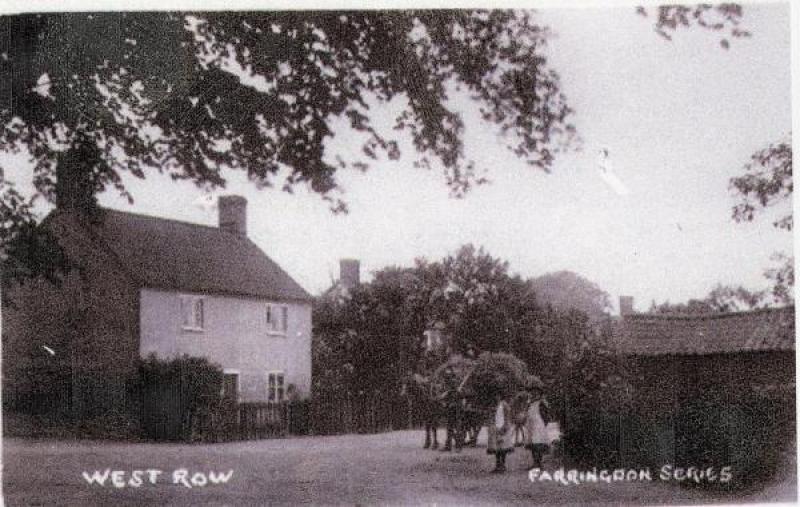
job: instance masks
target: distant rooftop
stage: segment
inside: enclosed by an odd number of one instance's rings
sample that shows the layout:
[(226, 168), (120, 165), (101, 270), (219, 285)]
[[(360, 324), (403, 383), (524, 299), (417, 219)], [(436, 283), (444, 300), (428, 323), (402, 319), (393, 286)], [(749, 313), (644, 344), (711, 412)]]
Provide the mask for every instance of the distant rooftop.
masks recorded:
[(649, 356), (670, 355), (699, 355), (769, 351), (793, 351), (795, 347), (795, 313), (792, 307), (767, 309), (744, 312), (701, 315), (669, 315), (631, 314), (624, 317), (617, 328), (617, 343), (621, 352), (627, 355)]

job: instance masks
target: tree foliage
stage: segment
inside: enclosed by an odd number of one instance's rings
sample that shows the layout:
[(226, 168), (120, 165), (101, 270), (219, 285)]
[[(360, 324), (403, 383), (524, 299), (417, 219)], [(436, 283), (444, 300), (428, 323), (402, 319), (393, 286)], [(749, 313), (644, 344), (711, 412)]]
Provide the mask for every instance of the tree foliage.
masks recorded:
[[(775, 291), (759, 290), (755, 291), (747, 289), (741, 285), (735, 286), (717, 284), (704, 299), (691, 299), (684, 303), (672, 303), (666, 301), (657, 305), (654, 300), (650, 306), (649, 313), (677, 315), (699, 315), (713, 313), (722, 313), (739, 312), (768, 307), (771, 303), (784, 304), (791, 302), (791, 294), (786, 294), (783, 299), (776, 296)], [(794, 272), (781, 267), (776, 269), (773, 275), (777, 283), (786, 286), (790, 281), (793, 285)], [(769, 295), (773, 296), (771, 301)]]
[[(331, 120), (344, 117), (355, 131), (367, 135), (363, 150), (366, 161), (384, 153), (393, 158), (399, 155), (397, 140), (383, 137), (372, 124), (368, 103), (402, 99), (406, 106), (395, 120), (395, 130), (409, 132), (423, 166), (439, 161), (451, 190), (460, 195), (480, 178), (463, 150), (463, 120), (449, 99), (460, 89), (478, 104), (485, 121), (497, 127), (513, 152), (538, 168), (549, 169), (559, 146), (574, 132), (568, 121), (571, 112), (560, 89), (558, 76), (548, 63), (543, 50), (549, 35), (530, 11), (408, 10), (401, 11), (40, 14), (0, 17), (1, 74), (15, 77), (0, 84), (0, 148), (13, 151), (28, 150), (34, 162), (33, 181), (39, 193), (52, 200), (55, 186), (55, 168), (70, 151), (83, 150), (82, 157), (96, 191), (111, 187), (129, 197), (120, 174), (127, 172), (141, 178), (155, 170), (208, 187), (225, 185), (224, 167), (244, 170), (257, 185), (278, 186), (288, 191), (301, 182), (328, 199), (337, 186), (335, 172), (347, 164), (340, 158), (326, 156), (325, 142), (332, 137)], [(281, 168), (289, 170), (283, 182), (277, 179)], [(364, 159), (353, 163), (363, 168)]]
[[(172, 359), (160, 359), (153, 354), (139, 361), (137, 389), (141, 390), (141, 395), (156, 403), (166, 404), (177, 409), (181, 418), (180, 437), (185, 440), (199, 439), (210, 440), (214, 437), (212, 420), (220, 418), (225, 411), (229, 413), (236, 408), (230, 405), (233, 401), (222, 398), (223, 380), (223, 371), (220, 366), (204, 358), (183, 355)], [(143, 422), (143, 434), (159, 435), (158, 423)], [(167, 385), (176, 390), (165, 394), (164, 389)]]
[(789, 305), (794, 303), (794, 257), (781, 253), (774, 253), (771, 259), (778, 264), (765, 270), (764, 274), (767, 279), (771, 281), (772, 285), (771, 291), (774, 301), (779, 304)]
[(401, 379), (422, 359), (422, 346), (421, 337), (425, 326), (411, 299), (413, 285), (406, 285), (396, 278), (391, 279), (401, 283), (388, 283), (379, 280), (376, 284), (365, 284), (352, 290), (343, 298), (334, 292), (314, 300), (313, 317), (312, 375), (317, 392), (335, 386), (353, 393), (361, 393), (384, 389), (397, 392)]
[[(0, 82), (0, 149), (13, 152), (28, 151), (34, 164), (33, 182), (38, 194), (53, 200), (55, 167), (80, 153), (81, 170), (89, 171), (94, 192), (111, 187), (131, 199), (122, 179), (123, 172), (142, 178), (151, 170), (209, 187), (225, 186), (224, 167), (242, 170), (258, 185), (292, 190), (297, 184), (305, 184), (343, 210), (344, 203), (330, 194), (337, 189), (336, 171), (348, 166), (362, 168), (382, 152), (395, 159), (399, 154), (397, 139), (384, 137), (372, 124), (370, 104), (400, 99), (406, 105), (395, 121), (395, 130), (408, 132), (418, 153), (417, 163), (425, 167), (438, 160), (451, 190), (460, 196), (483, 177), (463, 149), (464, 121), (450, 99), (460, 91), (474, 100), (485, 120), (502, 134), (509, 149), (535, 167), (550, 169), (555, 155), (575, 134), (557, 72), (549, 65), (544, 50), (551, 34), (531, 10), (397, 10), (391, 11), (153, 12), (32, 14), (0, 17), (0, 74), (11, 77)], [(698, 26), (714, 31), (728, 31), (731, 38), (750, 35), (739, 27), (743, 9), (735, 4), (656, 7), (654, 29), (666, 39), (680, 27)], [(365, 135), (362, 160), (347, 161), (326, 151), (333, 119), (345, 119), (352, 129)], [(2, 204), (24, 218), (26, 210), (0, 175)]]
[(529, 284), (518, 276), (509, 274), (508, 263), (493, 257), (482, 248), (476, 248), (472, 245), (465, 245), (454, 254), (448, 256), (438, 263), (418, 265), (430, 275), (425, 277), (436, 285), (430, 293), (429, 306), (431, 321), (444, 323), (444, 332), (450, 337), (450, 346), (454, 351), (464, 353), (471, 349), (478, 351), (509, 351), (518, 342), (528, 335), (542, 309), (537, 305), (535, 295)]
[[(786, 203), (790, 204), (793, 190), (792, 169), (791, 133), (787, 138), (758, 151), (752, 155), (750, 162), (745, 165), (745, 174), (731, 179), (730, 186), (741, 200), (733, 209), (733, 219), (738, 222), (748, 222), (754, 220), (757, 214), (766, 210)], [(791, 231), (794, 226), (791, 211), (776, 220), (773, 224), (777, 228)]]
[[(567, 361), (587, 349), (591, 336), (586, 315), (576, 310), (562, 310), (540, 304), (530, 282), (508, 273), (508, 264), (471, 245), (466, 245), (453, 254), (434, 262), (420, 259), (410, 268), (391, 267), (376, 272), (372, 281), (350, 291), (344, 298), (338, 290), (331, 290), (316, 301), (314, 311), (314, 385), (342, 385), (356, 391), (397, 384), (413, 372), (428, 376), (452, 354), (464, 361), (486, 352), (512, 354), (528, 365), (535, 365), (536, 372), (547, 385), (555, 385)], [(446, 348), (426, 350), (423, 332), (433, 328), (439, 329), (445, 337)]]
[(601, 321), (608, 317), (608, 313), (611, 308), (610, 295), (592, 282), (575, 273), (568, 271), (560, 271), (543, 275), (531, 280), (532, 286), (540, 302), (545, 303), (564, 310), (574, 309), (585, 314), (594, 322)]
[(741, 286), (726, 286), (718, 283), (704, 299), (690, 299), (685, 303), (670, 303), (669, 301), (659, 304), (653, 301), (649, 310), (650, 313), (658, 314), (685, 315), (693, 315), (736, 312), (756, 309), (765, 307), (768, 303), (766, 291), (753, 291)]
[(654, 31), (666, 40), (672, 40), (673, 34), (682, 28), (690, 28), (694, 26), (725, 35), (720, 38), (720, 44), (723, 49), (730, 49), (730, 39), (750, 37), (750, 32), (741, 27), (743, 12), (742, 5), (730, 3), (722, 3), (715, 5), (706, 4), (684, 5), (662, 5), (649, 10), (644, 7), (638, 7), (637, 12), (642, 16), (655, 18)]
[[(759, 215), (773, 209), (781, 209), (781, 215), (772, 223), (776, 228), (791, 232), (793, 228), (793, 219), (791, 204), (793, 189), (791, 132), (786, 139), (762, 149), (753, 154), (750, 161), (745, 166), (745, 174), (730, 179), (730, 187), (739, 197), (739, 203), (733, 207), (733, 219), (738, 222), (751, 222)], [(776, 252), (772, 259), (779, 264), (766, 270), (765, 275), (772, 283), (772, 298), (779, 304), (793, 304), (794, 270), (794, 256)], [(788, 211), (782, 210), (788, 207)]]
[[(0, 74), (14, 77), (0, 81), (0, 151), (30, 154), (35, 195), (22, 197), (0, 168), (0, 247), (4, 257), (21, 226), (35, 222), (32, 206), (34, 198), (55, 199), (56, 172), (87, 173), (87, 191), (96, 194), (110, 187), (131, 200), (124, 176), (143, 178), (155, 171), (208, 188), (225, 186), (227, 170), (242, 170), (258, 187), (277, 187), (288, 192), (303, 184), (330, 202), (335, 211), (346, 210), (335, 175), (344, 168), (363, 169), (379, 157), (399, 158), (399, 137), (403, 131), (413, 142), (418, 167), (441, 166), (447, 186), (458, 196), (485, 180), (482, 169), (466, 156), (463, 143), (465, 125), (455, 97), (469, 97), (511, 151), (534, 167), (550, 170), (556, 153), (575, 139), (570, 108), (544, 51), (551, 34), (531, 10), (399, 10), (391, 11), (70, 13), (0, 16)], [(737, 5), (660, 7), (655, 26), (661, 34), (692, 24), (715, 30), (731, 27), (731, 37), (747, 35), (738, 26), (742, 11)], [(347, 160), (327, 147), (340, 120), (363, 140), (361, 158)], [(397, 99), (403, 105), (389, 135), (373, 124), (373, 108)]]

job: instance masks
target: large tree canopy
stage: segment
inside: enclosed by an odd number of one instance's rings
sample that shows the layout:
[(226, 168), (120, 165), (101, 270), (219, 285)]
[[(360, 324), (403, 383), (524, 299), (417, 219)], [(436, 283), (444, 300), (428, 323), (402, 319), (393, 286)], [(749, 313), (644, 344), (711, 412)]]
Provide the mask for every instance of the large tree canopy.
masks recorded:
[[(377, 386), (394, 385), (408, 372), (428, 373), (450, 353), (468, 356), (483, 353), (511, 353), (535, 369), (544, 381), (552, 383), (566, 363), (578, 357), (593, 344), (586, 315), (576, 309), (546, 307), (539, 299), (530, 282), (510, 273), (508, 263), (491, 255), (483, 249), (466, 244), (452, 254), (435, 261), (417, 260), (415, 266), (406, 268), (392, 267), (378, 271), (371, 282), (363, 284), (344, 295), (333, 289), (314, 302), (314, 376), (321, 384), (343, 385), (352, 390), (367, 390)], [(444, 336), (446, 347), (427, 350), (423, 332), (438, 328)]]
[[(303, 184), (330, 202), (333, 210), (345, 210), (335, 175), (342, 168), (365, 169), (370, 159), (400, 157), (400, 130), (413, 142), (417, 166), (443, 168), (445, 182), (454, 195), (463, 195), (472, 185), (485, 181), (482, 169), (467, 157), (463, 143), (465, 126), (460, 106), (471, 101), (512, 152), (536, 168), (550, 170), (556, 153), (575, 139), (570, 107), (561, 91), (558, 73), (547, 62), (545, 47), (551, 35), (531, 10), (400, 10), (396, 11), (71, 13), (3, 16), (0, 25), (0, 152), (30, 154), (35, 195), (22, 195), (7, 178), (0, 163), (0, 254), (8, 256), (10, 241), (35, 222), (32, 200), (40, 196), (54, 202), (57, 174), (89, 173), (81, 188), (92, 196), (110, 187), (132, 200), (124, 185), (126, 175), (143, 178), (153, 170), (209, 188), (225, 186), (225, 169), (244, 171), (257, 186), (273, 186), (289, 192)], [(659, 33), (695, 25), (741, 37), (747, 33), (738, 28), (741, 8), (729, 5), (658, 8), (655, 25)], [(349, 125), (363, 144), (359, 160), (331, 151), (328, 142), (342, 123)], [(389, 134), (373, 123), (373, 105), (402, 102)]]
[[(560, 90), (558, 74), (549, 66), (544, 49), (550, 34), (532, 11), (490, 10), (408, 10), (398, 11), (175, 13), (83, 13), (0, 16), (0, 151), (28, 150), (34, 163), (33, 180), (37, 193), (53, 201), (57, 165), (91, 171), (94, 193), (111, 186), (126, 196), (122, 173), (143, 177), (152, 169), (205, 186), (224, 186), (223, 168), (243, 169), (256, 184), (290, 190), (301, 182), (342, 210), (345, 204), (333, 195), (337, 188), (336, 171), (348, 165), (363, 168), (382, 151), (391, 158), (399, 156), (397, 140), (388, 138), (373, 127), (369, 105), (399, 99), (405, 102), (393, 126), (409, 134), (418, 153), (416, 162), (423, 167), (437, 161), (444, 170), (447, 184), (458, 196), (483, 179), (480, 169), (464, 155), (462, 114), (450, 100), (456, 92), (472, 97), (487, 123), (494, 125), (512, 151), (533, 166), (548, 170), (556, 152), (574, 137), (569, 108)], [(725, 3), (719, 6), (659, 7), (654, 26), (660, 34), (691, 24), (714, 30), (730, 30), (733, 37), (748, 34), (738, 27), (741, 7)], [(344, 120), (364, 135), (363, 160), (346, 160), (324, 148), (334, 120)], [(0, 209), (4, 230), (33, 219), (27, 196), (23, 197), (5, 180), (0, 166)]]
[[(71, 151), (82, 149), (80, 164), (92, 172), (95, 191), (112, 186), (125, 193), (120, 174), (125, 171), (142, 178), (148, 170), (157, 170), (207, 186), (224, 185), (221, 167), (242, 168), (257, 185), (279, 185), (286, 190), (301, 182), (327, 198), (337, 186), (335, 173), (345, 162), (325, 153), (325, 141), (332, 136), (331, 120), (345, 117), (352, 128), (367, 135), (363, 150), (366, 158), (376, 158), (381, 150), (393, 158), (399, 154), (396, 140), (383, 137), (372, 125), (368, 104), (400, 98), (407, 103), (393, 127), (409, 132), (423, 166), (437, 160), (445, 170), (447, 183), (455, 193), (462, 193), (480, 178), (477, 167), (465, 157), (462, 141), (464, 123), (449, 99), (459, 88), (478, 103), (484, 119), (497, 127), (515, 153), (537, 167), (548, 169), (559, 146), (571, 137), (570, 110), (560, 90), (558, 75), (549, 67), (543, 51), (549, 32), (537, 23), (531, 11), (413, 11), (206, 13), (123, 13), (28, 15), (0, 18), (0, 74), (11, 77), (0, 82), (0, 150), (28, 149), (34, 161), (34, 186), (46, 197), (53, 198), (55, 169)], [(289, 169), (285, 181), (275, 181), (281, 168)]]

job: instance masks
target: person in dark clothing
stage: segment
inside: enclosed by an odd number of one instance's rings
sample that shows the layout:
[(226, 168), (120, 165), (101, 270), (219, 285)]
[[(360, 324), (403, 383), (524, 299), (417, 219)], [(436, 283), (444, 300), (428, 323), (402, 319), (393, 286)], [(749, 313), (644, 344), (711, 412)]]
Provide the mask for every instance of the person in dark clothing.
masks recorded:
[(461, 434), (463, 426), (464, 398), (459, 391), (459, 385), (458, 378), (451, 366), (444, 371), (444, 379), (447, 391), (442, 395), (446, 417), (446, 430), (445, 445), (442, 452), (452, 451), (454, 442), (456, 452), (460, 452), (463, 444), (463, 437)]

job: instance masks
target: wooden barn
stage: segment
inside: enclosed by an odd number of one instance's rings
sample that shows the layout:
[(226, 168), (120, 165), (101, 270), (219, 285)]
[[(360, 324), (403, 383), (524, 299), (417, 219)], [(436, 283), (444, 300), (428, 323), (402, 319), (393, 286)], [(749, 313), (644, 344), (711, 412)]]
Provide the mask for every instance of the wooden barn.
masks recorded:
[[(655, 460), (664, 463), (679, 461), (692, 454), (692, 446), (707, 450), (716, 445), (730, 455), (745, 451), (748, 446), (737, 446), (736, 440), (761, 431), (757, 426), (768, 424), (780, 427), (787, 440), (793, 438), (795, 397), (795, 313), (792, 307), (719, 314), (689, 315), (661, 315), (632, 313), (630, 304), (625, 303), (616, 333), (617, 344), (627, 366), (633, 391), (634, 413), (639, 416), (640, 433), (651, 439), (648, 452), (655, 453)], [(630, 446), (623, 444), (628, 453), (635, 452), (633, 441), (642, 441), (629, 434)], [(718, 445), (709, 441), (719, 439)]]

